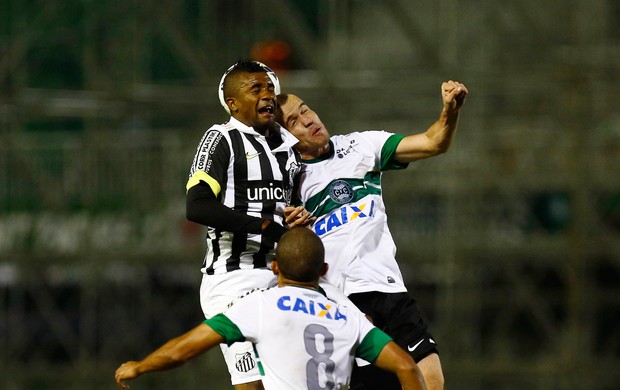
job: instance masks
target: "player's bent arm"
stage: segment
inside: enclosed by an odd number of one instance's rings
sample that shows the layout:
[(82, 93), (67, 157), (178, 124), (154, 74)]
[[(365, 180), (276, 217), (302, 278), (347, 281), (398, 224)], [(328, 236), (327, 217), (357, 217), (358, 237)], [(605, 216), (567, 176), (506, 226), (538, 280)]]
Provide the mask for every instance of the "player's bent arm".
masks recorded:
[(437, 121), (434, 122), (424, 133), (411, 135), (404, 138), (399, 144), (395, 152), (395, 159), (402, 163), (410, 162), (444, 153), (449, 149), (456, 132), (458, 121), (459, 111), (463, 104), (468, 93), (467, 88), (462, 83), (452, 81), (442, 83), (442, 90), (443, 108)]
[(202, 181), (189, 188), (186, 197), (186, 218), (191, 221), (225, 231), (237, 233), (245, 233), (262, 234), (276, 243), (282, 234), (286, 232), (286, 228), (270, 220), (263, 219), (232, 210), (218, 201), (210, 186)]
[(257, 217), (250, 216), (244, 213), (236, 212), (218, 201), (210, 186), (203, 182), (199, 183), (189, 188), (186, 197), (186, 216), (188, 220), (204, 225), (232, 232), (245, 232), (259, 234), (260, 230), (262, 219)]
[(117, 383), (123, 388), (129, 387), (123, 381), (133, 379), (143, 374), (155, 371), (160, 371), (170, 369), (176, 367), (218, 345), (224, 341), (223, 337), (206, 324), (201, 324), (190, 331), (169, 341), (140, 361), (130, 361), (123, 364), (116, 370), (115, 377)]
[(458, 117), (458, 112), (447, 112), (443, 110), (438, 120), (434, 123), (423, 133), (410, 135), (402, 139), (395, 151), (395, 159), (401, 163), (405, 163), (434, 156), (440, 154), (444, 153), (448, 150), (456, 132)]
[(396, 374), (404, 390), (426, 390), (426, 386), (421, 372), (411, 356), (394, 342), (390, 340), (384, 347), (379, 354), (374, 364), (380, 368)]

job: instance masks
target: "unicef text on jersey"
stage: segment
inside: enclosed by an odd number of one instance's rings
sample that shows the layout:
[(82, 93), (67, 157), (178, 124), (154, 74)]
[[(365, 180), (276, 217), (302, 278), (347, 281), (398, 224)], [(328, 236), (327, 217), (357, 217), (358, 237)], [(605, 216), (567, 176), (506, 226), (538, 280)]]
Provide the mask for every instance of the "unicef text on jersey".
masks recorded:
[(282, 181), (277, 181), (260, 180), (256, 181), (249, 181), (247, 185), (246, 193), (248, 201), (259, 202), (271, 201), (286, 202), (287, 200), (287, 195), (285, 190), (284, 190)]

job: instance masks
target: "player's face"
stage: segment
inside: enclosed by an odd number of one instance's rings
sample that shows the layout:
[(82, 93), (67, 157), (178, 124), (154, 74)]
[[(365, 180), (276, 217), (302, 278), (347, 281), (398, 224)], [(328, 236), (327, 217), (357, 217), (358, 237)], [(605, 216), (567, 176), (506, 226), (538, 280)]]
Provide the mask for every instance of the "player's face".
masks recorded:
[(293, 134), (300, 141), (294, 146), (304, 158), (314, 158), (319, 157), (319, 152), (324, 149), (329, 142), (329, 134), (317, 114), (312, 110), (298, 97), (294, 95), (288, 95), (287, 101), (281, 106), (283, 126)]
[(266, 73), (261, 72), (255, 73), (245, 73), (240, 76), (239, 85), (239, 91), (233, 102), (234, 107), (232, 111), (235, 118), (243, 123), (256, 129), (262, 129), (272, 127), (274, 123), (275, 99), (274, 85)]

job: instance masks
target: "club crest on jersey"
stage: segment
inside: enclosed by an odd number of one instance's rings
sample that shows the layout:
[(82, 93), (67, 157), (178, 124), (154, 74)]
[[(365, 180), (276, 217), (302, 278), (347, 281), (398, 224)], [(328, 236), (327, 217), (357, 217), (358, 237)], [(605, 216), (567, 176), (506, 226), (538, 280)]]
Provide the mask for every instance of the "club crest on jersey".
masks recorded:
[(334, 320), (345, 320), (348, 318), (338, 310), (338, 308), (328, 304), (324, 304), (320, 302), (317, 302), (311, 299), (303, 299), (298, 297), (282, 296), (277, 300), (277, 306), (280, 310), (285, 311), (299, 312), (318, 317)]
[(336, 180), (329, 184), (329, 195), (332, 200), (337, 203), (342, 204), (347, 203), (353, 199), (354, 194), (352, 186), (348, 182), (344, 180)]
[(334, 229), (360, 218), (365, 218), (374, 217), (375, 211), (374, 209), (375, 203), (373, 199), (369, 204), (367, 203), (347, 205), (333, 211), (329, 214), (318, 219), (317, 220), (312, 227), (315, 233), (319, 236), (326, 234)]
[(238, 371), (243, 372), (247, 372), (253, 369), (256, 365), (256, 363), (252, 356), (251, 352), (247, 352), (240, 354), (236, 354), (236, 361), (235, 366)]

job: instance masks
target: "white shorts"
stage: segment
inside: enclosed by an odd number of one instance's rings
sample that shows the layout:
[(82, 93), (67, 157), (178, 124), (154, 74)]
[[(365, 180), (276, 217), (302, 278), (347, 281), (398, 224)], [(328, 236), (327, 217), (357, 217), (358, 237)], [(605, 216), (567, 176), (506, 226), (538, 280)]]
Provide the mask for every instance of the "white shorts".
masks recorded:
[[(200, 291), (200, 300), (203, 313), (207, 319), (224, 311), (232, 301), (253, 289), (271, 287), (277, 285), (277, 278), (270, 269), (252, 269), (250, 270), (236, 270), (226, 274), (212, 275), (203, 275)], [(236, 385), (261, 380), (260, 370), (253, 344), (249, 342), (237, 342), (228, 347), (225, 343), (220, 345), (223, 354), (231, 377), (231, 384)]]

